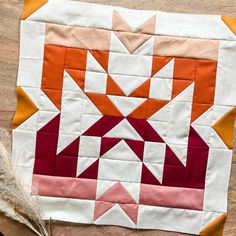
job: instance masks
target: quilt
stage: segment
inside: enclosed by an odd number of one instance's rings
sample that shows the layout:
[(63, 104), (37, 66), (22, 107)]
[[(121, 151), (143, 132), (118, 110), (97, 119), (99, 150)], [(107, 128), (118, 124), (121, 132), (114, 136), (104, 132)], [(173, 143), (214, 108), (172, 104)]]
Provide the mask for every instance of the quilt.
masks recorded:
[(222, 235), (224, 222), (227, 214), (227, 196), (232, 157), (234, 119), (236, 111), (236, 18), (217, 15), (198, 15), (136, 10), (69, 0), (26, 0), (22, 16), (20, 38), (20, 55), (17, 85), (18, 104), (13, 122), (13, 157), (31, 191), (32, 197), (37, 197), (41, 206), (43, 218), (88, 224), (115, 225), (140, 229), (157, 229), (204, 235)]

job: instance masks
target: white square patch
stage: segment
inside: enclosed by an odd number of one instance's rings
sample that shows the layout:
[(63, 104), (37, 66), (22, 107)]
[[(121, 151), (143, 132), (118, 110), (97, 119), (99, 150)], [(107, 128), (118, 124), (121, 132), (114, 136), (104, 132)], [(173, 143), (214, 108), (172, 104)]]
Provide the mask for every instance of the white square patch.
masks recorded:
[(87, 71), (85, 77), (85, 92), (89, 92), (102, 94), (106, 94), (107, 75), (106, 73), (102, 73), (98, 72)]
[(80, 158), (81, 156), (90, 157), (99, 157), (100, 151), (101, 137), (95, 137), (85, 136), (81, 136), (80, 139), (79, 154)]
[(152, 162), (160, 164), (163, 164), (164, 162), (165, 155), (166, 149), (166, 145), (165, 143), (149, 142), (145, 142), (144, 147), (144, 162)]
[(152, 79), (151, 77), (151, 81), (150, 92), (149, 97), (154, 99), (167, 100), (171, 100), (172, 90), (172, 79), (153, 78)]

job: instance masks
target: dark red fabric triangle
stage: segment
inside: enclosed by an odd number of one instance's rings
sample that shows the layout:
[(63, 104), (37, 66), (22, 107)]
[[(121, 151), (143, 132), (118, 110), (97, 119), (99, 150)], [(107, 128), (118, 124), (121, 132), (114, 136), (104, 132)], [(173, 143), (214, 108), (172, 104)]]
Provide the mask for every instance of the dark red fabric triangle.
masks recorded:
[(166, 150), (165, 161), (165, 165), (178, 166), (184, 167), (183, 163), (182, 163), (172, 150), (167, 144), (166, 146)]
[(54, 133), (58, 134), (59, 130), (60, 120), (60, 114), (59, 114), (56, 116), (43, 127), (37, 132), (53, 133)]
[(112, 138), (102, 137), (101, 141), (100, 156), (104, 155), (107, 152), (122, 140), (123, 139), (116, 138)]
[(142, 172), (141, 183), (146, 184), (156, 185), (160, 185), (160, 183), (157, 179), (146, 166), (143, 162), (142, 168)]
[(144, 145), (144, 141), (130, 140), (125, 140), (125, 141), (132, 150), (137, 156), (141, 161), (143, 161)]
[(208, 146), (205, 142), (195, 130), (191, 125), (190, 128), (189, 137), (188, 146), (191, 147), (208, 147)]
[(99, 159), (97, 160), (90, 166), (78, 176), (77, 176), (78, 178), (93, 179), (97, 179), (98, 175), (98, 169), (99, 163)]
[(78, 156), (79, 149), (79, 145), (80, 137), (79, 137), (76, 139), (70, 144), (62, 151), (57, 155), (61, 156)]

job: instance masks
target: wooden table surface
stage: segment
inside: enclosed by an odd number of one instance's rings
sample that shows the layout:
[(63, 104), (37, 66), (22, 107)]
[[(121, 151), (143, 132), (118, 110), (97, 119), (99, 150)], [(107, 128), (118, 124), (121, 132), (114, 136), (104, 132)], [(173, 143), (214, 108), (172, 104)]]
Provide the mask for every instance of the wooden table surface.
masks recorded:
[[(19, 41), (19, 19), (24, 0), (0, 0), (0, 126), (6, 129), (10, 132), (12, 128), (11, 122), (16, 105), (16, 92), (15, 94), (18, 63)], [(86, 2), (94, 2), (104, 4), (117, 5), (137, 9), (159, 10), (173, 12), (182, 12), (195, 13), (214, 14), (229, 15), (236, 16), (236, 0), (151, 0), (89, 0)], [(143, 231), (132, 230), (119, 227), (107, 226), (109, 227), (90, 226), (74, 224), (70, 224), (54, 222), (51, 227), (51, 235), (60, 236), (81, 236), (85, 235), (94, 236), (100, 235), (107, 236), (154, 236), (171, 236), (184, 235), (176, 233), (153, 230)], [(236, 155), (234, 155), (232, 169), (228, 200), (228, 218), (226, 222), (224, 236), (236, 236)], [(0, 215), (0, 232), (7, 236), (29, 236), (34, 234), (23, 226), (12, 221)]]

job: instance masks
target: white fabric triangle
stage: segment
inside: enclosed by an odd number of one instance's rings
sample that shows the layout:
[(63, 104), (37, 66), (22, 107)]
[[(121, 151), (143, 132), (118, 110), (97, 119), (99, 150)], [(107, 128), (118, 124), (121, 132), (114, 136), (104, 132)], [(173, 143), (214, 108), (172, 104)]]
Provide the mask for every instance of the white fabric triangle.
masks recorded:
[(169, 124), (167, 120), (167, 122), (160, 122), (149, 120), (148, 121), (148, 122), (157, 133), (157, 135), (158, 133), (165, 142), (167, 139), (168, 132), (168, 128)]
[(185, 167), (186, 166), (187, 154), (187, 150), (188, 150), (187, 146), (183, 145), (179, 145), (173, 144), (167, 142), (168, 145), (178, 158), (182, 163)]
[(210, 147), (215, 148), (223, 149), (227, 149), (228, 148), (224, 142), (219, 136), (213, 128), (211, 128), (211, 134), (210, 143)]
[(76, 135), (67, 135), (59, 133), (58, 141), (57, 146), (57, 154), (58, 154), (62, 151), (69, 145), (77, 138), (79, 137)]
[(117, 7), (115, 10), (120, 15), (130, 28), (134, 31), (138, 28), (140, 27), (147, 21), (157, 13), (150, 11), (147, 12), (143, 11), (133, 10), (122, 8)]
[(22, 89), (32, 101), (39, 109), (40, 106), (40, 95), (41, 91), (40, 88), (25, 87), (21, 87)]
[[(205, 228), (206, 227), (210, 224), (220, 216), (223, 214), (220, 212), (214, 212), (204, 211), (202, 216), (202, 220), (201, 229)], [(206, 198), (206, 195), (205, 196)]]
[(101, 196), (114, 185), (118, 182), (114, 181), (104, 180), (99, 180), (98, 178), (97, 182), (96, 195), (96, 199), (97, 199)]
[(173, 78), (174, 70), (174, 59), (173, 59), (168, 63), (152, 77), (156, 78), (167, 78), (171, 79)]
[(83, 112), (87, 114), (101, 115), (102, 114), (97, 108), (85, 94), (83, 94)]
[(64, 91), (72, 91), (77, 92), (82, 94), (83, 98), (83, 110), (85, 110), (86, 111), (82, 113), (97, 115), (101, 115), (101, 113), (96, 107), (89, 99), (80, 88), (71, 76), (65, 71), (64, 73), (63, 90)]
[(58, 112), (56, 112), (52, 111), (54, 112), (46, 111), (40, 111), (39, 114), (38, 125), (37, 130), (40, 130), (42, 128), (54, 118), (60, 113)]
[(28, 17), (25, 19), (31, 21), (42, 22), (42, 19), (46, 20), (47, 5), (50, 3), (48, 2), (46, 3), (41, 7), (38, 9), (32, 14)]
[(28, 131), (36, 131), (37, 129), (38, 123), (39, 111), (37, 112), (32, 115), (16, 128), (16, 129)]
[(97, 158), (85, 157), (78, 157), (77, 166), (77, 176), (78, 176), (82, 173), (97, 160)]
[(108, 95), (108, 96), (113, 103), (116, 107), (122, 114), (125, 117), (129, 115), (131, 113), (139, 106), (145, 101), (148, 99), (146, 98), (126, 97), (118, 96)]
[(174, 98), (170, 103), (171, 108), (170, 111), (170, 115), (167, 140), (166, 138), (166, 142), (181, 161), (185, 166), (186, 163), (187, 149), (189, 133), (191, 121), (192, 103), (193, 102), (187, 102), (192, 100), (193, 92), (193, 87), (190, 85), (189, 87), (184, 90), (190, 90), (188, 91), (183, 91), (182, 93), (189, 96), (184, 96), (185, 100), (184, 102), (182, 101), (178, 101), (178, 99)]
[(213, 111), (213, 107), (211, 107), (199, 117), (191, 124), (194, 125), (203, 125), (210, 126), (212, 125)]
[(122, 90), (125, 94), (127, 96), (128, 96), (137, 88), (143, 83), (147, 80), (149, 79), (145, 77), (134, 76), (130, 76), (114, 74), (113, 73), (112, 78)]
[(147, 56), (153, 55), (154, 43), (154, 36), (153, 36), (149, 39), (143, 44), (133, 52), (133, 54), (138, 55), (138, 54), (141, 55), (149, 55)]
[(78, 85), (74, 80), (65, 69), (64, 71), (63, 87), (64, 92), (65, 91), (70, 91), (79, 92), (81, 91)]
[(96, 115), (92, 114), (94, 115), (88, 114), (83, 114), (82, 117), (81, 133), (82, 134), (86, 131), (94, 124), (103, 116), (101, 115)]
[[(60, 121), (60, 125), (57, 150), (57, 154), (58, 154), (78, 137), (80, 136), (81, 132), (81, 116), (79, 112), (78, 111), (82, 110), (82, 93), (79, 87), (66, 71), (64, 74), (65, 76), (63, 81), (62, 100), (61, 112)], [(74, 99), (69, 99), (72, 97)], [(73, 135), (71, 135), (72, 133), (73, 130)]]
[(191, 102), (192, 104), (194, 89), (194, 82), (192, 83), (179, 94), (173, 99), (176, 101), (182, 101)]
[(44, 111), (48, 111), (61, 112), (58, 109), (51, 101), (43, 91), (41, 89), (40, 100), (41, 101), (40, 104), (39, 109)]
[(112, 148), (102, 156), (102, 158), (109, 159), (119, 160), (130, 161), (140, 161), (140, 160), (132, 150), (127, 144), (124, 140), (122, 140)]
[(212, 123), (214, 124), (220, 119), (233, 108), (232, 106), (228, 106), (214, 105), (213, 112)]
[[(81, 134), (91, 127), (94, 123), (98, 121), (102, 116), (101, 112), (96, 108), (96, 107), (83, 92), (80, 88), (67, 72), (65, 72), (64, 75), (63, 91), (66, 90), (70, 91), (79, 92), (82, 94), (83, 103), (83, 107), (82, 108), (84, 112), (82, 113), (85, 114), (81, 117), (82, 123), (80, 128), (81, 130), (80, 134)], [(88, 118), (88, 114), (90, 114), (89, 119)]]
[(192, 126), (201, 137), (209, 146), (210, 142), (211, 128), (212, 127), (205, 125), (200, 125), (192, 124)]
[(170, 113), (170, 105), (169, 103), (167, 104), (151, 116), (148, 120), (160, 121), (167, 122), (168, 122)]
[(131, 54), (130, 53), (123, 43), (120, 40), (115, 34), (114, 32), (111, 32), (110, 48), (110, 51), (115, 52), (123, 53), (127, 54)]
[(100, 72), (105, 73), (106, 73), (102, 66), (99, 63), (88, 50), (87, 56), (86, 71)]
[(149, 163), (145, 163), (145, 164), (147, 167), (151, 172), (159, 181), (161, 184), (162, 182), (163, 174), (163, 170), (164, 164), (157, 164)]
[(60, 112), (57, 107), (56, 107), (42, 90), (41, 89), (40, 98), (40, 102), (41, 100), (39, 107), (39, 114), (38, 125), (37, 130), (39, 130), (43, 127), (49, 122), (57, 115), (60, 113)]
[(137, 132), (130, 124), (126, 119), (124, 119), (117, 125), (114, 128), (104, 135), (104, 137), (111, 137), (116, 138), (138, 140), (143, 140)]
[(96, 224), (115, 225), (121, 225), (127, 227), (135, 227), (135, 225), (132, 221), (124, 211), (118, 204), (115, 204), (114, 206), (97, 219), (94, 223)]
[(140, 192), (140, 184), (138, 183), (124, 182), (120, 182), (124, 187), (127, 191), (133, 198), (137, 203), (139, 202)]

